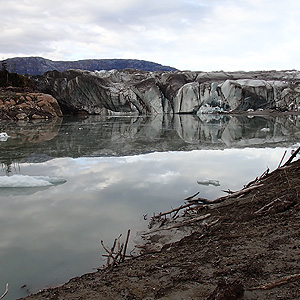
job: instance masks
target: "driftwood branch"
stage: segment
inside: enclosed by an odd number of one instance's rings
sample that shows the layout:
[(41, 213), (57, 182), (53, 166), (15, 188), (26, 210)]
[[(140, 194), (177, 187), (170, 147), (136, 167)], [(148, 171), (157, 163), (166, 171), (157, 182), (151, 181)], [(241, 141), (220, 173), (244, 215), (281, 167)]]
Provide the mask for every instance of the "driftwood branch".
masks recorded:
[(101, 240), (101, 244), (104, 249), (107, 253), (110, 253), (110, 249), (109, 251), (104, 244), (103, 240)]
[[(189, 202), (185, 204), (180, 206), (179, 207), (163, 213), (161, 211), (160, 213), (156, 215), (154, 214), (152, 218), (153, 224), (149, 226), (151, 229), (152, 225), (156, 222), (156, 219), (161, 219), (161, 217), (165, 216), (170, 215), (174, 212), (173, 218), (176, 216), (179, 211), (183, 209), (188, 208), (188, 210), (193, 209), (199, 207), (204, 207), (207, 205), (220, 203), (226, 200), (231, 198), (235, 198), (246, 194), (253, 190), (262, 186), (264, 185), (262, 184), (258, 184), (242, 189), (241, 190), (236, 192), (231, 192), (230, 190), (230, 194), (211, 200), (202, 197), (194, 198), (196, 196), (200, 193), (198, 192), (190, 197), (184, 198)], [(258, 179), (259, 180), (267, 174), (268, 174), (269, 170), (268, 168)]]
[(175, 212), (176, 213), (180, 210), (191, 206), (195, 204), (193, 203), (187, 203), (189, 204), (182, 205), (177, 208), (171, 210), (163, 213), (159, 213), (159, 214), (153, 216), (153, 219), (159, 218), (158, 219), (162, 217), (163, 216), (167, 216), (165, 215), (171, 214)]
[(126, 254), (127, 247), (129, 239), (130, 231), (130, 229), (128, 229), (126, 240), (123, 254), (122, 261), (124, 261)]
[(282, 278), (276, 281), (263, 285), (262, 285), (255, 287), (249, 288), (249, 290), (260, 290), (258, 289), (266, 290), (271, 289), (278, 286), (292, 282), (300, 278), (300, 274), (294, 274)]
[(283, 166), (284, 167), (288, 165), (289, 165), (299, 152), (300, 151), (300, 147), (298, 147), (293, 153), (287, 161)]
[[(121, 255), (124, 246), (123, 242), (121, 245), (120, 239), (122, 235), (123, 234), (120, 234), (117, 239), (116, 238), (113, 246), (112, 252), (115, 256), (112, 256), (113, 261), (113, 265), (117, 264), (118, 260), (118, 259), (122, 254)], [(116, 243), (117, 240), (118, 250), (115, 252), (113, 252), (114, 251), (114, 247)]]
[(4, 293), (3, 293), (1, 297), (0, 295), (0, 299), (3, 299), (6, 295), (8, 292), (8, 284), (7, 282), (6, 287)]
[(269, 170), (271, 169), (267, 168), (259, 177), (257, 177), (253, 180), (248, 183), (244, 188), (244, 189), (249, 188), (249, 187), (255, 185), (253, 184), (258, 184), (261, 180), (269, 174)]
[(192, 199), (200, 193), (201, 192), (199, 192), (195, 193), (195, 194), (184, 199), (185, 200), (191, 200)]
[[(107, 267), (118, 264), (118, 263), (123, 261), (125, 260), (127, 247), (129, 241), (130, 229), (128, 229), (127, 235), (125, 243), (126, 244), (122, 243), (122, 245), (120, 240), (122, 235), (121, 233), (114, 241), (113, 246), (109, 250), (104, 244), (103, 240), (101, 240), (101, 244), (103, 248), (107, 253), (102, 255), (103, 256), (107, 257), (107, 261), (106, 265)], [(115, 251), (116, 246), (117, 244), (117, 248)]]
[(205, 228), (206, 226), (206, 230), (207, 229), (212, 226), (219, 222), (220, 219), (217, 219), (208, 224), (206, 224)]
[(103, 240), (101, 240), (101, 244), (104, 250), (108, 253), (107, 258), (107, 266), (110, 266), (111, 265), (110, 262), (111, 257), (112, 259), (113, 254), (104, 244)]
[(205, 219), (211, 216), (211, 214), (207, 214), (198, 217), (187, 220), (179, 223), (173, 224), (167, 227), (162, 227), (154, 229), (145, 233), (144, 235), (151, 234), (154, 232), (156, 232), (162, 230), (167, 230), (180, 227), (197, 222)]
[(221, 190), (224, 192), (228, 194), (233, 194), (234, 192), (229, 189), (227, 190)]
[(273, 206), (273, 205), (279, 201), (281, 201), (280, 198), (276, 198), (276, 199), (270, 202), (258, 210), (254, 212), (254, 214), (258, 214), (262, 212), (270, 210)]
[(287, 150), (285, 150), (280, 162), (277, 168), (280, 168), (282, 162), (287, 152)]
[(209, 200), (204, 198), (197, 198), (194, 200), (197, 200), (205, 204), (212, 204), (219, 203), (231, 198), (235, 198), (242, 195), (246, 194), (255, 189), (259, 187), (263, 186), (263, 184), (258, 184), (260, 185), (257, 185), (242, 189), (242, 190), (235, 192), (226, 196), (224, 196), (217, 198), (213, 200)]

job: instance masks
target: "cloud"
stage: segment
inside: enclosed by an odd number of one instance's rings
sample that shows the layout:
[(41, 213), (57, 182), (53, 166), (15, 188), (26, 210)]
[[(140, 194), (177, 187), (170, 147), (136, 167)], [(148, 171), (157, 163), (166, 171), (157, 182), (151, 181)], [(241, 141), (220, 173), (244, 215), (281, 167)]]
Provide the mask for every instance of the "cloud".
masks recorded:
[(0, 40), (0, 59), (15, 56), (42, 56), (56, 60), (69, 60), (89, 58), (133, 58), (149, 60), (183, 69), (202, 70), (235, 70), (300, 68), (297, 58), (300, 46), (296, 38), (299, 33), (299, 22), (300, 3), (292, 0), (283, 1), (257, 0), (209, 0), (169, 0), (161, 1), (133, 0), (69, 1), (7, 0), (0, 13), (0, 25), (2, 29)]

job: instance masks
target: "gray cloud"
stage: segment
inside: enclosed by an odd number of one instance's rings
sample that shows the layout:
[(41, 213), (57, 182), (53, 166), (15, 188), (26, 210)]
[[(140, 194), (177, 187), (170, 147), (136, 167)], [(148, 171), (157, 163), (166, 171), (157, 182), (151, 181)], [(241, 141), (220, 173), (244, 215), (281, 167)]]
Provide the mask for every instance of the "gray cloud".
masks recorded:
[(42, 56), (56, 60), (63, 60), (91, 58), (135, 58), (153, 61), (183, 69), (203, 70), (274, 69), (300, 68), (297, 58), (300, 46), (296, 38), (299, 33), (299, 22), (300, 3), (292, 0), (283, 1), (253, 0), (222, 1), (216, 0), (156, 0), (152, 1), (142, 0), (88, 0), (84, 1), (32, 0), (10, 0), (1, 8), (0, 17), (1, 34), (0, 39), (0, 59), (15, 56)]

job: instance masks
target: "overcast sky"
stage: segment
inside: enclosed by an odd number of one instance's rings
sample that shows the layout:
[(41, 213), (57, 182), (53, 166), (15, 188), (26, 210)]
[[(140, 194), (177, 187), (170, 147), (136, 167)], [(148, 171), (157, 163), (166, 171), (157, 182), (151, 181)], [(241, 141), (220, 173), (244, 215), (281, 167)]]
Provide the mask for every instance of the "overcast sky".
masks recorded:
[(75, 60), (91, 58), (127, 58), (148, 60), (183, 70), (201, 70), (205, 71), (220, 70), (230, 71), (241, 70), (300, 69), (300, 0), (132, 0), (0, 0), (1, 5), (0, 16), (0, 59), (18, 56), (40, 56), (54, 60)]

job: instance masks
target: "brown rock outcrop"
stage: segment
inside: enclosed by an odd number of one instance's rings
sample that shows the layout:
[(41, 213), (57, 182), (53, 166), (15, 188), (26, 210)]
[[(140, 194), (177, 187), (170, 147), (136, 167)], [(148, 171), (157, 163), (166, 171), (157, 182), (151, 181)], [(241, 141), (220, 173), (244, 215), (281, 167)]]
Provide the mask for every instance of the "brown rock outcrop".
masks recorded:
[(5, 89), (0, 92), (0, 119), (17, 120), (47, 119), (59, 117), (63, 116), (60, 108), (56, 99), (52, 96), (48, 94), (31, 92), (16, 92)]

